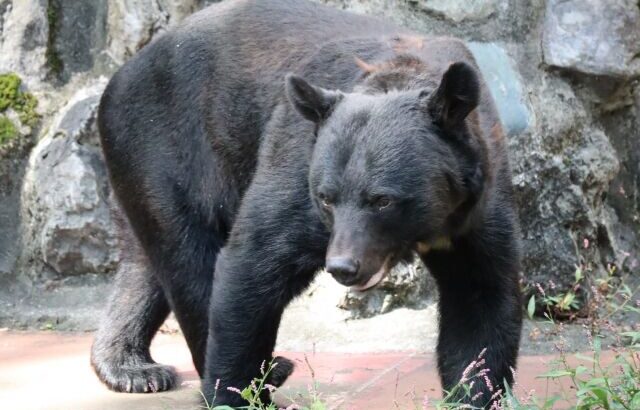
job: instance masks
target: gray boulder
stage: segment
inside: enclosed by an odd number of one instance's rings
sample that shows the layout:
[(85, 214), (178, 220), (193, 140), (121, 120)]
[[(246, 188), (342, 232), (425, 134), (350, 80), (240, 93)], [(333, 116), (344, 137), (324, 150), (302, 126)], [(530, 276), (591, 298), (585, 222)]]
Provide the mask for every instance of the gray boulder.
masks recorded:
[(200, 0), (188, 0), (184, 1), (176, 0), (114, 0), (109, 2), (108, 15), (107, 19), (108, 41), (107, 52), (117, 64), (121, 64), (152, 39), (157, 34), (176, 24), (188, 15), (192, 13), (202, 6), (204, 2)]
[(22, 0), (18, 1), (0, 0), (0, 57), (0, 73), (7, 72), (19, 72), (21, 76), (29, 78), (35, 81), (45, 80), (47, 61), (46, 55), (47, 51), (48, 31), (47, 8), (45, 2), (38, 0)]
[(593, 122), (583, 102), (578, 99), (569, 84), (563, 80), (552, 76), (543, 76), (539, 81), (529, 85), (537, 91), (531, 97), (537, 120), (531, 130), (510, 139), (514, 186), (519, 206), (524, 240), (524, 278), (527, 283), (539, 282), (545, 285), (551, 280), (564, 289), (572, 286), (575, 268), (579, 266), (590, 276), (603, 274), (604, 266), (615, 261), (608, 231), (606, 193), (612, 180), (619, 171), (619, 161), (616, 153), (603, 129)]
[(78, 1), (48, 0), (47, 11), (49, 18), (47, 59), (49, 74), (59, 80), (68, 81), (74, 73), (90, 71), (94, 66), (97, 60), (102, 57), (101, 52), (105, 48), (106, 36), (106, 16), (108, 5), (107, 0)]
[(417, 259), (413, 263), (406, 265), (399, 265), (392, 269), (378, 286), (365, 292), (347, 290), (338, 305), (342, 309), (348, 310), (352, 319), (369, 317), (386, 313), (398, 307), (423, 308), (433, 301), (435, 294), (435, 281), (428, 273), (425, 266)]
[(96, 113), (100, 96), (106, 84), (106, 79), (102, 78), (91, 85), (77, 92), (60, 112), (47, 133), (32, 151), (24, 180), (22, 199), (22, 219), (24, 228), (23, 245), (23, 259), (29, 268), (28, 274), (34, 278), (108, 272), (112, 270), (118, 260), (115, 231), (109, 212), (108, 199), (109, 194), (106, 170), (97, 146)]
[(149, 41), (157, 34), (176, 24), (208, 2), (204, 0), (95, 0), (89, 1), (43, 0), (0, 0), (0, 56), (0, 72), (13, 71), (33, 81), (53, 80), (63, 83), (68, 82), (74, 74), (95, 71), (101, 73), (110, 73)]
[(610, 207), (608, 215), (612, 246), (616, 251), (616, 264), (626, 271), (636, 272), (640, 271), (640, 207), (640, 87), (636, 86), (630, 95), (630, 99), (624, 107), (611, 112), (603, 112), (599, 119), (606, 130), (620, 162), (620, 171), (611, 182), (606, 201)]
[(628, 78), (640, 75), (640, 7), (636, 0), (549, 0), (547, 3), (542, 43), (545, 63), (551, 66), (572, 70), (591, 75), (598, 75), (611, 77)]
[(504, 8), (505, 4), (495, 0), (408, 0), (408, 2), (414, 4), (421, 9), (428, 13), (443, 17), (457, 23), (465, 21), (473, 21), (484, 20), (496, 14), (500, 8)]

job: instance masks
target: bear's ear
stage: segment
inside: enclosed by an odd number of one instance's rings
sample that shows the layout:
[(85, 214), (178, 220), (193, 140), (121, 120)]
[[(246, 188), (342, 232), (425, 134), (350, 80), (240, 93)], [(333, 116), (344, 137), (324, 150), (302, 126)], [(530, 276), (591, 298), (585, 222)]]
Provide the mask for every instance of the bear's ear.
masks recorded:
[(289, 74), (286, 78), (285, 88), (287, 96), (290, 102), (303, 117), (311, 121), (318, 123), (328, 118), (333, 108), (341, 98), (341, 93), (324, 89), (311, 84), (302, 78), (293, 74)]
[(466, 118), (472, 110), (476, 108), (479, 103), (480, 93), (480, 85), (477, 72), (473, 67), (466, 63), (462, 62), (451, 64), (443, 76), (439, 86), (435, 91), (426, 96), (426, 102), (428, 111), (433, 121), (446, 128), (452, 129), (461, 126)]

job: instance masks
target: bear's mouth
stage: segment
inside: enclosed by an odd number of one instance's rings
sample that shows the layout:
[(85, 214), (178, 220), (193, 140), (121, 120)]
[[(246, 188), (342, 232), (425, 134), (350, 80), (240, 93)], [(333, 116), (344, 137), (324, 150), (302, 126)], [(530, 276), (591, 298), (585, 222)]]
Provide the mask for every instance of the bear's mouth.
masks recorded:
[(359, 292), (363, 292), (372, 288), (379, 284), (387, 275), (393, 266), (395, 265), (396, 259), (393, 254), (389, 254), (382, 264), (381, 268), (368, 279), (364, 284), (358, 285), (354, 285), (350, 287), (351, 290)]

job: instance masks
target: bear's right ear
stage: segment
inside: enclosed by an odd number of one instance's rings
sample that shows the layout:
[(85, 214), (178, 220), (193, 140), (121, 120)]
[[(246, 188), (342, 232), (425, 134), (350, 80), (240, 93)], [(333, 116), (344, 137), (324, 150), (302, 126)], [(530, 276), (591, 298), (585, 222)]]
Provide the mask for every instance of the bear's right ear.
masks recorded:
[(328, 118), (333, 108), (342, 97), (341, 92), (327, 90), (313, 85), (302, 78), (293, 74), (289, 74), (286, 78), (285, 83), (286, 93), (289, 100), (298, 112), (305, 118), (311, 121), (318, 123)]

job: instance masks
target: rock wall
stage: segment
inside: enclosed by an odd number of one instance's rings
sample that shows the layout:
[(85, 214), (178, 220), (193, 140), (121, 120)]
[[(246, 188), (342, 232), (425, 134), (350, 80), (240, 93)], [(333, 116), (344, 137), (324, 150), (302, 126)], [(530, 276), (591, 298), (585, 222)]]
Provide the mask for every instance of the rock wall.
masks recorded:
[[(578, 265), (592, 278), (604, 275), (608, 263), (630, 272), (638, 269), (640, 217), (640, 5), (634, 0), (530, 0), (478, 0), (471, 2), (459, 0), (323, 0), (334, 7), (385, 17), (424, 33), (458, 36), (468, 41), (491, 88), (509, 134), (510, 152), (523, 232), (525, 257), (523, 275), (525, 287), (535, 282), (570, 288)], [(98, 0), (84, 3), (60, 0), (0, 0), (0, 74), (15, 73), (22, 79), (21, 92), (37, 99), (37, 117), (21, 115), (17, 109), (0, 107), (0, 138), (5, 129), (8, 137), (0, 139), (0, 278), (38, 283), (92, 273), (110, 274), (118, 261), (117, 242), (108, 210), (109, 190), (97, 140), (95, 121), (97, 104), (108, 77), (136, 51), (189, 14), (214, 1), (196, 0)], [(357, 315), (372, 315), (405, 304), (417, 307), (433, 291), (423, 268), (418, 265), (398, 272), (379, 289), (365, 295), (347, 294), (342, 305)]]
[(58, 275), (77, 275), (87, 273), (107, 273), (113, 270), (118, 260), (116, 250), (118, 245), (110, 215), (108, 201), (109, 191), (105, 165), (101, 155), (96, 126), (96, 117), (99, 100), (108, 80), (102, 77), (94, 82), (88, 83), (74, 95), (60, 110), (30, 155), (22, 190), (22, 244), (23, 265), (30, 267), (34, 278), (50, 277), (54, 278)]

